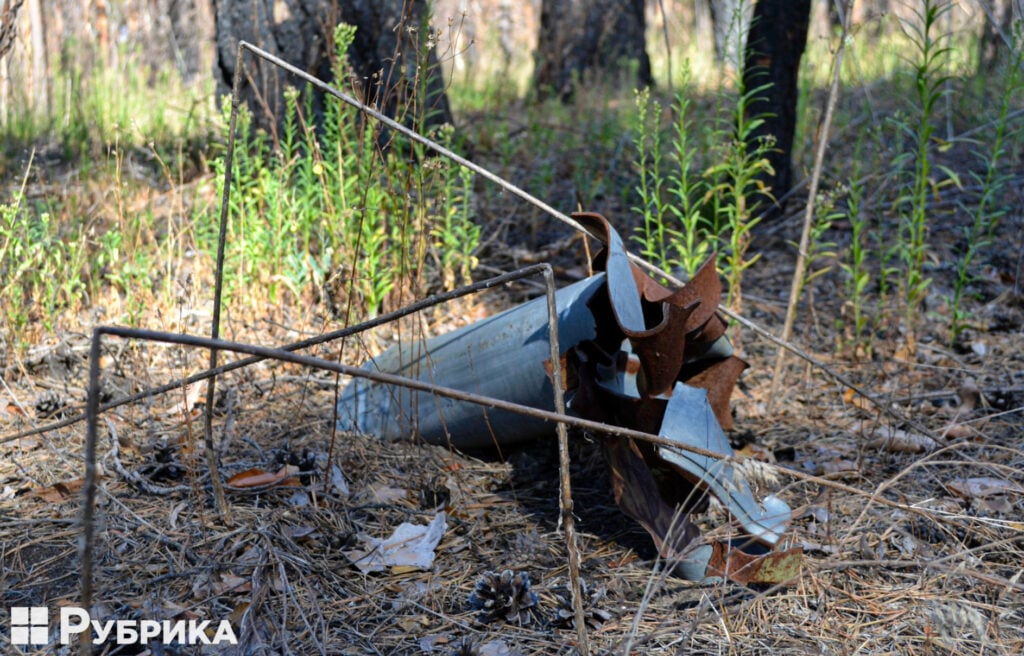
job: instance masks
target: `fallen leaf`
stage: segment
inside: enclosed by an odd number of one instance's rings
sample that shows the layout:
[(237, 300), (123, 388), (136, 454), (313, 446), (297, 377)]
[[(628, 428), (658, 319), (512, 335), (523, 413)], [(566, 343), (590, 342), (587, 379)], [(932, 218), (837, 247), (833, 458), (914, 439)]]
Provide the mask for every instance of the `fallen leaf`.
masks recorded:
[(171, 407), (164, 411), (164, 415), (183, 415), (192, 411), (202, 396), (206, 389), (206, 384), (194, 383), (186, 386), (184, 397)]
[(870, 412), (874, 410), (874, 405), (866, 398), (862, 395), (857, 393), (851, 388), (847, 388), (844, 392), (842, 396), (844, 402), (857, 408), (863, 410)]
[(750, 442), (746, 444), (741, 448), (735, 451), (736, 455), (741, 456), (763, 462), (775, 463), (775, 456), (772, 451), (762, 446)]
[(365, 535), (359, 535), (358, 539), (365, 544), (364, 548), (350, 551), (345, 553), (363, 573), (376, 572), (391, 568), (401, 568), (405, 572), (407, 568), (427, 570), (432, 567), (435, 556), (434, 551), (444, 535), (447, 528), (445, 513), (440, 511), (428, 525), (417, 525), (409, 523), (402, 523), (397, 527), (389, 538), (383, 540)]
[(1024, 493), (1024, 488), (1008, 481), (1001, 479), (989, 477), (957, 478), (944, 486), (952, 493), (963, 498), (983, 499), (999, 495)]
[(274, 473), (269, 473), (261, 469), (255, 468), (244, 471), (234, 475), (227, 480), (226, 485), (231, 488), (244, 489), (271, 487), (285, 482), (289, 485), (299, 484), (297, 478), (292, 483), (291, 478), (300, 471), (296, 465), (286, 465)]
[(983, 508), (990, 512), (1001, 514), (1008, 514), (1014, 510), (1014, 504), (1005, 496), (996, 496), (988, 498), (978, 499), (975, 501)]
[(964, 424), (955, 424), (950, 426), (942, 433), (941, 437), (946, 440), (957, 440), (966, 439), (975, 433), (971, 426)]
[(967, 378), (956, 392), (960, 401), (959, 410), (965, 413), (971, 412), (982, 405), (982, 393), (977, 384), (973, 379)]
[(59, 482), (45, 488), (34, 490), (29, 495), (50, 503), (57, 503), (77, 498), (78, 493), (84, 483), (84, 479), (76, 479), (65, 482)]
[(433, 652), (440, 647), (444, 647), (450, 643), (452, 639), (452, 635), (449, 633), (445, 633), (422, 637), (418, 642), (420, 650), (427, 653)]
[(392, 503), (407, 500), (408, 492), (406, 489), (393, 487), (380, 483), (370, 487), (364, 494), (371, 502), (380, 503)]
[(899, 429), (895, 429), (879, 426), (870, 434), (873, 439), (868, 443), (870, 447), (896, 453), (925, 453), (937, 449), (939, 445), (935, 440), (928, 436)]
[(340, 496), (346, 497), (350, 495), (350, 490), (348, 484), (340, 467), (333, 463), (330, 468), (330, 480), (331, 490)]

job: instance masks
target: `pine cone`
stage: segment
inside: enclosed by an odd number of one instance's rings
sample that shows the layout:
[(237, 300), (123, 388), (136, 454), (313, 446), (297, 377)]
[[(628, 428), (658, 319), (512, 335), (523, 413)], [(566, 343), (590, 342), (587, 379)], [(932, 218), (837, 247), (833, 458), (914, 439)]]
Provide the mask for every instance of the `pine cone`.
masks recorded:
[[(598, 604), (604, 599), (606, 592), (604, 588), (590, 590), (585, 581), (581, 579), (580, 583), (583, 600), (585, 622), (589, 628), (596, 629), (613, 616), (609, 613), (599, 608)], [(551, 591), (558, 603), (558, 607), (552, 620), (552, 625), (562, 628), (575, 628), (575, 612), (573, 607), (571, 589), (568, 581), (566, 584), (552, 588)]]
[(50, 418), (61, 419), (66, 416), (67, 402), (59, 393), (53, 390), (48, 390), (36, 399), (34, 406), (37, 416), (42, 419), (46, 419)]
[(515, 573), (511, 570), (506, 570), (500, 573), (489, 571), (477, 582), (474, 592), (469, 596), (469, 603), (474, 609), (482, 611), (478, 614), (478, 620), (485, 623), (497, 620), (501, 620), (521, 625), (530, 623), (539, 599), (537, 594), (532, 591), (528, 574), (524, 572)]

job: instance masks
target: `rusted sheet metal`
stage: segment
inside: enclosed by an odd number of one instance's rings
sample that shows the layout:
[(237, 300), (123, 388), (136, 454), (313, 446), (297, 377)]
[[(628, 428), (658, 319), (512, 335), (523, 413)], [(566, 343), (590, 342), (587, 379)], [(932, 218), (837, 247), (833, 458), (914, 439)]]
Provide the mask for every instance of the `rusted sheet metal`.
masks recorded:
[[(791, 517), (787, 504), (771, 496), (758, 501), (739, 471), (729, 462), (733, 453), (723, 429), (732, 428), (729, 398), (746, 363), (734, 355), (725, 333), (726, 323), (717, 311), (722, 285), (710, 261), (682, 289), (668, 289), (630, 262), (621, 239), (601, 215), (582, 213), (573, 217), (603, 239), (605, 247), (592, 261), (597, 274), (555, 294), (568, 411), (587, 419), (655, 434), (679, 444), (680, 448), (609, 436), (601, 436), (617, 505), (650, 533), (663, 556), (675, 562), (681, 575), (697, 580), (713, 580), (724, 576), (743, 583), (782, 581), (791, 577), (800, 557), (790, 552), (772, 553)], [(443, 336), (391, 349), (365, 366), (545, 409), (553, 408), (545, 299), (537, 299)], [(508, 444), (553, 435), (551, 424), (419, 392), (356, 380), (347, 387), (339, 403), (341, 427), (395, 440), (418, 436), (429, 442), (471, 448)], [(706, 509), (708, 494), (715, 496), (729, 512), (754, 550), (718, 543), (698, 543), (699, 531), (688, 515)], [(694, 454), (687, 446), (722, 455), (720, 459)]]

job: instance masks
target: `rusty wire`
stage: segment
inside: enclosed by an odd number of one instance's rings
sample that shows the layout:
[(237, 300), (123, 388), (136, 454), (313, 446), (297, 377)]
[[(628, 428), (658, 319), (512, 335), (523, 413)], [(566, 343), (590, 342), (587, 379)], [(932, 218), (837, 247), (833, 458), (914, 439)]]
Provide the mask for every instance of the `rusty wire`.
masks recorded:
[[(542, 263), (529, 266), (483, 280), (452, 290), (433, 295), (372, 319), (279, 347), (286, 351), (297, 351), (341, 339), (396, 320), (430, 307), (481, 291), (510, 283), (542, 272), (548, 264)], [(100, 404), (98, 411), (103, 412), (153, 396), (158, 395), (205, 380), (212, 376), (223, 374), (263, 361), (265, 357), (253, 356), (222, 365), (155, 387), (145, 389), (131, 395)], [(64, 419), (1, 437), (0, 444), (66, 427), (87, 419), (83, 412)]]
[[(90, 349), (90, 359), (86, 415), (85, 474), (83, 486), (82, 535), (80, 552), (82, 569), (81, 577), (82, 605), (90, 608), (93, 585), (92, 581), (96, 487), (96, 447), (98, 440), (98, 425), (102, 340), (104, 336), (143, 340), (245, 354), (262, 359), (272, 359), (430, 393), (492, 409), (502, 410), (582, 429), (591, 433), (636, 439), (718, 459), (725, 459), (724, 454), (684, 444), (640, 431), (607, 424), (438, 385), (417, 379), (357, 367), (281, 349), (184, 334), (124, 327), (100, 326), (94, 329)], [(91, 655), (91, 644), (83, 632), (82, 653)], [(565, 529), (571, 534), (572, 526), (570, 518)]]

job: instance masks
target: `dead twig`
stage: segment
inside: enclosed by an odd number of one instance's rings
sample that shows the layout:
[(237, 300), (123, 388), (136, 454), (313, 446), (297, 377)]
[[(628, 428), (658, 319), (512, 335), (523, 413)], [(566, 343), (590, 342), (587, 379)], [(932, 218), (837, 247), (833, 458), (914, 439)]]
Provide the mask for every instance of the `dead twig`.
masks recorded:
[[(853, 0), (846, 0), (841, 9), (842, 25), (838, 48), (833, 63), (833, 75), (825, 110), (819, 130), (819, 140), (812, 172), (794, 274), (792, 279), (788, 305), (781, 337), (781, 341), (790, 341), (795, 320), (798, 302), (804, 285), (807, 265), (807, 256), (816, 207), (816, 198), (821, 177), (833, 116), (838, 99), (841, 68), (849, 26), (849, 15)], [(779, 349), (777, 355), (768, 401), (768, 410), (769, 414), (773, 411), (784, 369), (786, 350)]]

